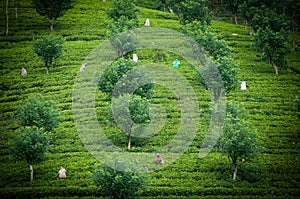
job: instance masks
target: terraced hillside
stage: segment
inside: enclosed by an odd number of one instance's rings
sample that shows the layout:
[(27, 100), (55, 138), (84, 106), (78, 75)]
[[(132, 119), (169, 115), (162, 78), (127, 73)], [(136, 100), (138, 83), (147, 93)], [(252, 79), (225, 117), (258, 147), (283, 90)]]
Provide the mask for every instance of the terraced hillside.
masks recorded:
[[(0, 70), (1, 77), (0, 82), (0, 166), (1, 170), (0, 181), (0, 198), (22, 198), (101, 197), (90, 176), (98, 162), (87, 150), (79, 137), (72, 113), (72, 95), (75, 79), (86, 56), (106, 38), (106, 27), (109, 22), (106, 12), (111, 1), (104, 2), (97, 0), (84, 1), (77, 0), (73, 8), (57, 21), (52, 34), (62, 36), (66, 39), (63, 55), (55, 68), (51, 68), (47, 76), (42, 62), (31, 50), (32, 42), (40, 36), (50, 34), (47, 22), (34, 11), (28, 0), (19, 2), (18, 19), (15, 20), (13, 2), (9, 1), (9, 35), (5, 36), (6, 19), (4, 2), (1, 3)], [(209, 92), (200, 86), (195, 79), (194, 69), (185, 60), (181, 60), (181, 66), (178, 70), (192, 85), (198, 98), (200, 109), (200, 123), (195, 139), (180, 159), (164, 168), (145, 174), (148, 176), (147, 187), (141, 198), (207, 198), (297, 198), (300, 193), (299, 155), (300, 151), (299, 136), (299, 117), (294, 102), (295, 96), (299, 95), (299, 52), (294, 52), (289, 58), (291, 69), (279, 71), (279, 76), (274, 75), (273, 68), (260, 58), (260, 53), (251, 49), (251, 38), (244, 27), (214, 20), (212, 27), (215, 32), (219, 33), (232, 49), (237, 67), (239, 81), (246, 80), (249, 86), (246, 91), (240, 91), (238, 81), (236, 90), (226, 97), (227, 99), (243, 105), (249, 113), (249, 127), (258, 131), (262, 150), (253, 161), (241, 164), (236, 182), (231, 180), (231, 168), (229, 160), (214, 149), (204, 158), (199, 158), (199, 150), (208, 127), (210, 100)], [(15, 118), (16, 107), (29, 96), (41, 94), (54, 100), (58, 104), (62, 121), (52, 134), (53, 140), (50, 149), (42, 163), (34, 165), (34, 181), (29, 183), (29, 168), (25, 162), (15, 162), (10, 158), (8, 148), (17, 128), (21, 126)], [(160, 133), (148, 140), (134, 139), (131, 153), (152, 152), (165, 145), (173, 138), (174, 132), (179, 126), (180, 112), (177, 100), (172, 93), (162, 87), (157, 86), (153, 102), (162, 105), (167, 111), (167, 122)], [(108, 137), (121, 148), (126, 148), (126, 137), (118, 128), (111, 125), (107, 108), (110, 103), (108, 96), (97, 90), (96, 99), (96, 110), (99, 122)], [(140, 21), (141, 27), (146, 18), (150, 18), (152, 26), (180, 29), (175, 15), (143, 8), (140, 8)], [(154, 50), (144, 49), (137, 51), (141, 63), (151, 63), (155, 54)], [(67, 169), (68, 179), (58, 180), (55, 175), (62, 164)], [(162, 63), (171, 67), (172, 61), (179, 56), (169, 53), (167, 57)], [(19, 75), (20, 69), (24, 66), (29, 73), (25, 78)], [(297, 37), (299, 43), (300, 38), (299, 33)]]

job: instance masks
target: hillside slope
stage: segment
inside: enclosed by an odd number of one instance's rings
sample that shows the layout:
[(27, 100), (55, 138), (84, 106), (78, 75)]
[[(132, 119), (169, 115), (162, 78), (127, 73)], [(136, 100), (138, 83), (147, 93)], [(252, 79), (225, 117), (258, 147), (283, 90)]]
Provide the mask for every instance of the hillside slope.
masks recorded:
[[(42, 61), (31, 51), (33, 39), (49, 34), (49, 28), (46, 21), (36, 13), (28, 1), (19, 1), (19, 19), (14, 18), (13, 2), (9, 1), (9, 35), (5, 37), (5, 4), (1, 2), (0, 71), (0, 137), (0, 167), (2, 172), (0, 176), (0, 198), (39, 198), (76, 197), (83, 196), (88, 197), (101, 196), (90, 177), (95, 165), (98, 161), (90, 154), (80, 140), (74, 121), (72, 111), (72, 95), (75, 78), (81, 65), (90, 51), (99, 45), (106, 37), (106, 27), (109, 22), (106, 12), (111, 1), (104, 2), (97, 0), (84, 1), (77, 0), (73, 8), (57, 21), (52, 34), (63, 36), (66, 40), (63, 54), (56, 68), (52, 68), (47, 76)], [(218, 21), (214, 21), (212, 27), (231, 46), (237, 66), (239, 80), (246, 80), (249, 86), (248, 90), (240, 91), (238, 85), (235, 91), (228, 95), (227, 99), (244, 105), (249, 114), (249, 128), (257, 130), (261, 142), (262, 152), (251, 162), (244, 162), (239, 169), (237, 181), (231, 181), (231, 167), (227, 158), (214, 150), (203, 159), (199, 158), (199, 150), (208, 125), (209, 105), (210, 97), (207, 91), (199, 86), (193, 78), (194, 70), (183, 59), (178, 71), (188, 79), (197, 93), (202, 115), (197, 136), (185, 154), (178, 160), (167, 167), (148, 174), (148, 186), (142, 196), (144, 198), (197, 198), (201, 196), (209, 198), (296, 198), (300, 193), (300, 174), (299, 155), (300, 151), (299, 134), (299, 117), (294, 102), (295, 96), (299, 95), (299, 74), (291, 70), (281, 70), (278, 76), (274, 75), (273, 68), (260, 58), (260, 53), (252, 50), (248, 30), (241, 26)], [(33, 182), (29, 183), (29, 167), (23, 162), (14, 162), (9, 155), (8, 147), (19, 125), (14, 116), (16, 107), (25, 99), (39, 93), (54, 100), (58, 104), (62, 121), (53, 134), (53, 143), (43, 162), (34, 166), (35, 170)], [(173, 136), (172, 132), (178, 129), (180, 112), (176, 100), (172, 93), (158, 87), (154, 102), (165, 106), (169, 117), (168, 121), (159, 135), (151, 140), (142, 141), (134, 140), (132, 152), (149, 152), (167, 143)], [(119, 129), (108, 124), (105, 115), (110, 102), (107, 96), (98, 91), (96, 100), (99, 121), (108, 135), (125, 148), (126, 138)], [(146, 18), (150, 18), (151, 25), (179, 29), (179, 24), (173, 14), (141, 8), (140, 21), (141, 27)], [(137, 52), (142, 63), (152, 63), (153, 51), (145, 49)], [(67, 169), (68, 179), (60, 180), (54, 177), (62, 164)], [(292, 55), (290, 61), (293, 68), (299, 68), (299, 52)], [(170, 66), (176, 55), (170, 53), (163, 63)], [(23, 78), (18, 74), (24, 65), (29, 74)], [(238, 37), (231, 34), (237, 33)]]

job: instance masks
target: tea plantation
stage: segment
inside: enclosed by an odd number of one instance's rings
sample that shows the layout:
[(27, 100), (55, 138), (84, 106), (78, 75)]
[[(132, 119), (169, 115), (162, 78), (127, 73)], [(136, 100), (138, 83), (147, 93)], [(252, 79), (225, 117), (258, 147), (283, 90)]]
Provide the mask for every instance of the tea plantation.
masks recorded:
[[(16, 19), (13, 1), (9, 1), (9, 23), (8, 35), (5, 35), (6, 25), (5, 2), (1, 1), (0, 59), (0, 172), (0, 198), (86, 198), (103, 197), (92, 180), (91, 175), (98, 161), (87, 149), (80, 139), (73, 117), (72, 106), (74, 83), (80, 67), (89, 53), (107, 38), (107, 26), (110, 22), (106, 12), (111, 5), (111, 1), (89, 0), (76, 0), (74, 6), (55, 22), (54, 32), (50, 32), (48, 22), (34, 10), (29, 0), (18, 1), (18, 18)], [(279, 75), (275, 75), (272, 66), (260, 58), (261, 54), (250, 47), (253, 38), (249, 36), (249, 27), (220, 21), (212, 21), (212, 29), (230, 46), (236, 66), (238, 77), (235, 90), (226, 96), (227, 99), (244, 106), (249, 115), (248, 122), (249, 128), (258, 131), (260, 151), (252, 161), (246, 161), (240, 164), (236, 180), (232, 180), (232, 167), (229, 159), (215, 148), (204, 158), (199, 158), (199, 150), (209, 125), (211, 97), (209, 91), (199, 85), (195, 77), (195, 71), (187, 61), (169, 51), (162, 63), (172, 69), (172, 61), (179, 57), (181, 64), (177, 71), (185, 77), (193, 87), (199, 102), (199, 125), (195, 138), (184, 154), (177, 160), (161, 169), (154, 163), (155, 171), (147, 173), (146, 187), (140, 198), (286, 198), (298, 198), (300, 194), (300, 164), (299, 113), (294, 101), (300, 94), (299, 84), (300, 74), (300, 52), (293, 51), (288, 57), (289, 69), (279, 71)], [(29, 182), (29, 165), (24, 161), (14, 161), (10, 156), (9, 147), (20, 124), (15, 117), (17, 107), (29, 97), (40, 94), (56, 102), (59, 110), (61, 123), (51, 134), (52, 140), (51, 145), (42, 162), (34, 165), (34, 180)], [(166, 123), (158, 134), (149, 139), (133, 138), (130, 153), (153, 153), (153, 161), (156, 150), (168, 144), (179, 127), (181, 112), (175, 96), (164, 87), (156, 86), (153, 102), (162, 105), (166, 111)], [(47, 76), (43, 61), (32, 51), (32, 44), (36, 38), (50, 34), (64, 37), (63, 52), (55, 67), (51, 67)], [(97, 90), (95, 100), (97, 117), (102, 128), (115, 145), (126, 150), (127, 142), (125, 134), (117, 127), (111, 124), (112, 117), (107, 112), (110, 102), (108, 95)], [(179, 30), (180, 28), (176, 15), (140, 7), (139, 18), (141, 28), (148, 17), (152, 27), (163, 27)], [(147, 49), (135, 50), (141, 63), (153, 63), (155, 51)], [(61, 165), (67, 169), (67, 179), (58, 179), (56, 175)], [(249, 87), (244, 91), (240, 90), (240, 84), (244, 79)], [(28, 76), (21, 76), (20, 71), (23, 66), (28, 70)], [(295, 37), (299, 44), (300, 38), (299, 32)], [(186, 91), (182, 90), (183, 95), (187, 95)], [(126, 58), (132, 58), (132, 53)]]

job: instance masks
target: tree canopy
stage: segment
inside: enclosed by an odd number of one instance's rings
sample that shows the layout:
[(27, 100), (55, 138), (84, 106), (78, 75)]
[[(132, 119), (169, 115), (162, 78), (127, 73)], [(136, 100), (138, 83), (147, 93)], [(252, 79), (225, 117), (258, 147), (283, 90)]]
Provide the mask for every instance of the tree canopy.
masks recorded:
[[(146, 78), (145, 73), (144, 75), (142, 71), (137, 70), (133, 70), (131, 70), (135, 68), (139, 65), (137, 63), (130, 60), (122, 59), (119, 60), (113, 63), (105, 70), (103, 74), (99, 79), (98, 85), (100, 90), (105, 93), (112, 94), (117, 84), (121, 79), (123, 76), (124, 78), (122, 82), (123, 85), (117, 85), (121, 87), (118, 89), (124, 93), (129, 93), (132, 91), (128, 91), (133, 88), (137, 88), (134, 92), (134, 94), (150, 99), (152, 96), (152, 88), (155, 86), (152, 84), (146, 84), (141, 86), (137, 86), (139, 85), (139, 79)], [(130, 77), (126, 79), (126, 73), (130, 71), (133, 71), (132, 72)]]
[(122, 17), (122, 16), (126, 18), (128, 20), (137, 20), (138, 18), (138, 14), (137, 14), (139, 10), (135, 4), (135, 1), (133, 0), (113, 0), (111, 8), (108, 11), (108, 15), (112, 20), (116, 21)]
[(41, 128), (43, 128), (47, 131), (52, 131), (59, 123), (59, 112), (54, 102), (50, 100), (48, 100), (44, 97), (40, 95), (36, 95), (28, 99), (16, 109), (16, 115), (19, 120), (23, 126), (35, 126)]
[(38, 14), (45, 17), (48, 22), (49, 22), (50, 26), (50, 30), (53, 31), (53, 27), (56, 19), (62, 16), (65, 12), (67, 10), (71, 8), (72, 8), (72, 6), (73, 0), (53, 0), (49, 1), (45, 0), (32, 0), (33, 5)]
[(40, 57), (43, 59), (46, 69), (46, 74), (50, 73), (49, 72), (49, 67), (51, 67), (52, 66), (54, 61), (59, 58), (62, 53), (62, 45), (64, 41), (62, 38), (50, 35), (50, 36), (45, 37), (37, 39), (33, 44), (32, 47), (33, 51)]
[(144, 187), (145, 181), (145, 177), (140, 174), (136, 173), (133, 173), (129, 171), (119, 171), (111, 168), (107, 166), (97, 166), (93, 174), (92, 175), (92, 179), (96, 185), (100, 187), (100, 189), (101, 193), (114, 199), (138, 198), (142, 191)]
[(190, 23), (194, 21), (198, 21), (202, 23), (203, 24), (210, 24), (212, 19), (211, 13), (206, 4), (207, 4), (207, 0), (183, 0), (185, 1), (177, 0), (166, 0), (166, 4), (173, 9), (174, 13), (178, 16), (180, 23), (183, 24)]

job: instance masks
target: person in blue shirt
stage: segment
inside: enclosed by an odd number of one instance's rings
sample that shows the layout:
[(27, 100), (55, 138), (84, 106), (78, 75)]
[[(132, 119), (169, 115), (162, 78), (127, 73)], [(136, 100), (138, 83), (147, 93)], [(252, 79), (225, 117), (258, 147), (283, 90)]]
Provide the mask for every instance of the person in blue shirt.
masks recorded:
[(177, 59), (175, 59), (173, 63), (173, 68), (179, 68), (180, 64), (179, 60)]

